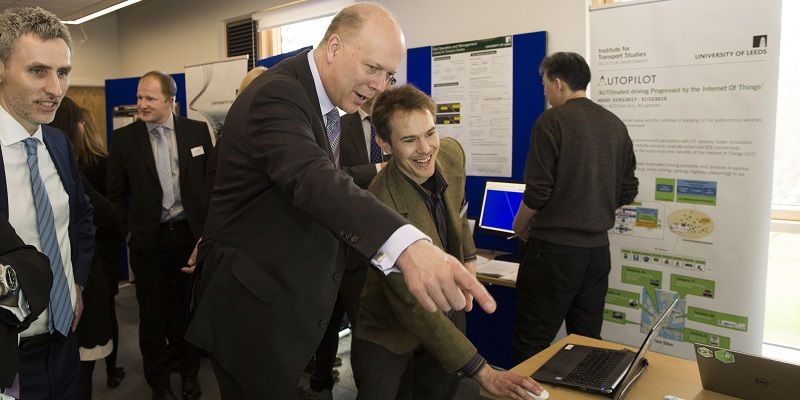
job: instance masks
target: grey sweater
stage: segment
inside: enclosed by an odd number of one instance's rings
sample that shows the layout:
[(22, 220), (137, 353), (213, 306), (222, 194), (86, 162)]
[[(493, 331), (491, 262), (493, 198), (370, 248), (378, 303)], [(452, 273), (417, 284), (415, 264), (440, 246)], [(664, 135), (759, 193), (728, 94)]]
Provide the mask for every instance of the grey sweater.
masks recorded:
[(633, 201), (638, 192), (638, 180), (635, 175), (636, 161), (631, 140), (623, 122), (611, 112), (586, 98), (576, 98), (542, 113), (533, 128), (531, 143), (524, 173), (525, 191), (523, 201), (530, 208), (538, 211), (534, 218), (532, 237), (558, 244), (584, 248), (608, 245), (607, 231), (613, 226), (616, 209)]

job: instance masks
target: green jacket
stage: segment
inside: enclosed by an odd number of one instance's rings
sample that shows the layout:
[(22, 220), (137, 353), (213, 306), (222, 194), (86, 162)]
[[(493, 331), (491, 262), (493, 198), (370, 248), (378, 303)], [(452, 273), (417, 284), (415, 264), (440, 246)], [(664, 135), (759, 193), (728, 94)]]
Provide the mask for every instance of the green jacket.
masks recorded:
[[(476, 354), (477, 350), (462, 332), (458, 330), (444, 313), (426, 311), (409, 292), (401, 273), (391, 273), (387, 276), (371, 267), (361, 295), (359, 318), (355, 335), (360, 338), (377, 344), (396, 354), (405, 354), (412, 351), (421, 343), (451, 373), (465, 366)], [(435, 166), (449, 184), (444, 192), (449, 248), (444, 251), (463, 262), (464, 256), (475, 255), (475, 247), (465, 213), (460, 216), (465, 194), (465, 154), (459, 143), (451, 138), (442, 138)], [(369, 186), (369, 191), (385, 204), (396, 211), (433, 240), (435, 246), (443, 248), (433, 219), (418, 191), (402, 174), (393, 159), (375, 178)]]

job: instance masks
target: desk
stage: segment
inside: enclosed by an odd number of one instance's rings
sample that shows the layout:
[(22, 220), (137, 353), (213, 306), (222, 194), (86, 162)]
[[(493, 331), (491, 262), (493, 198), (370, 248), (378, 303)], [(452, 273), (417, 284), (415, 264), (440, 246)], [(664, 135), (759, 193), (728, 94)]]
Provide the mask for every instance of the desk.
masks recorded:
[[(478, 278), (486, 287), (489, 292), (495, 299), (497, 303), (497, 309), (494, 314), (487, 314), (479, 307), (473, 307), (473, 311), (466, 313), (466, 335), (476, 347), (481, 355), (485, 357), (491, 364), (506, 368), (514, 367), (512, 345), (515, 315), (516, 297), (515, 281), (486, 276), (478, 274)], [(497, 253), (479, 249), (478, 254), (491, 260)]]
[[(637, 382), (636, 381), (625, 398), (629, 400), (661, 400), (666, 395), (673, 395), (688, 400), (723, 400), (736, 398), (703, 389), (700, 381), (699, 372), (696, 362), (649, 351), (646, 357), (649, 361), (649, 365)], [(616, 349), (630, 347), (610, 342), (593, 339), (573, 334), (557, 342), (541, 352), (510, 370), (520, 375), (531, 375), (561, 348), (568, 343)], [(572, 389), (542, 384), (549, 391), (551, 400), (575, 399), (601, 399), (607, 397), (597, 394), (591, 394)], [(498, 399), (482, 391), (481, 395), (491, 399)]]

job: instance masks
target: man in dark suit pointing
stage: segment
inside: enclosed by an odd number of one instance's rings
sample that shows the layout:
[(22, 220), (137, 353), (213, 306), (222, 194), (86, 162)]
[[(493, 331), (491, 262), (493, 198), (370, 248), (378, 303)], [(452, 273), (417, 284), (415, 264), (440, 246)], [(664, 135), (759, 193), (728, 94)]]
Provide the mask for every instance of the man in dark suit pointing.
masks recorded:
[(226, 141), (220, 152), (219, 168), (208, 217), (198, 255), (202, 265), (201, 297), (186, 337), (211, 353), (223, 398), (292, 398), (300, 372), (325, 331), (343, 273), (345, 245), (372, 261), (372, 265), (385, 273), (402, 272), (407, 286), (422, 306), (429, 310), (470, 307), (472, 296), (489, 312), (496, 306), (484, 287), (454, 258), (432, 245), (429, 238), (355, 184), (339, 167), (339, 109), (352, 113), (392, 82), (405, 52), (403, 34), (396, 20), (381, 6), (361, 2), (343, 9), (333, 20), (317, 49), (285, 60), (257, 78), (234, 102), (225, 121)]
[(179, 363), (183, 386), (183, 399), (195, 399), (200, 397), (197, 375), (199, 360), (197, 354), (183, 338), (187, 322), (190, 275), (180, 272), (201, 233), (204, 221), (200, 205), (206, 158), (212, 147), (206, 123), (173, 115), (177, 87), (173, 78), (164, 72), (150, 71), (141, 78), (137, 92), (138, 121), (114, 131), (108, 162), (107, 187), (109, 197), (123, 218), (120, 224), (129, 234), (130, 258), (136, 281), (136, 289), (140, 312), (140, 343), (146, 379), (153, 390), (153, 399), (173, 399), (169, 377), (170, 356)]

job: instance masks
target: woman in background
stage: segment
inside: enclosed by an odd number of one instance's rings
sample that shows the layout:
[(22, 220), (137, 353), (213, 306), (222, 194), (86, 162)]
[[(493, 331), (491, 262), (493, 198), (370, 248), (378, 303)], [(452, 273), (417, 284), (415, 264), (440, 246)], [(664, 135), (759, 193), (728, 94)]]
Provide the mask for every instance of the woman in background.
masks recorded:
[(114, 296), (118, 293), (120, 241), (117, 236), (116, 224), (117, 220), (114, 206), (105, 196), (105, 184), (107, 153), (101, 139), (96, 135), (92, 125), (88, 119), (89, 113), (68, 97), (64, 97), (56, 113), (54, 121), (50, 125), (65, 132), (74, 146), (79, 168), (84, 178), (84, 185), (94, 207), (94, 222), (96, 226), (96, 251), (89, 277), (89, 283), (83, 294), (85, 309), (77, 330), (78, 339), (80, 344), (81, 366), (80, 376), (81, 398), (86, 399), (91, 398), (92, 385), (91, 380), (96, 359), (106, 358), (107, 385), (111, 388), (118, 387), (125, 375), (124, 369), (116, 366), (117, 347), (119, 342)]

